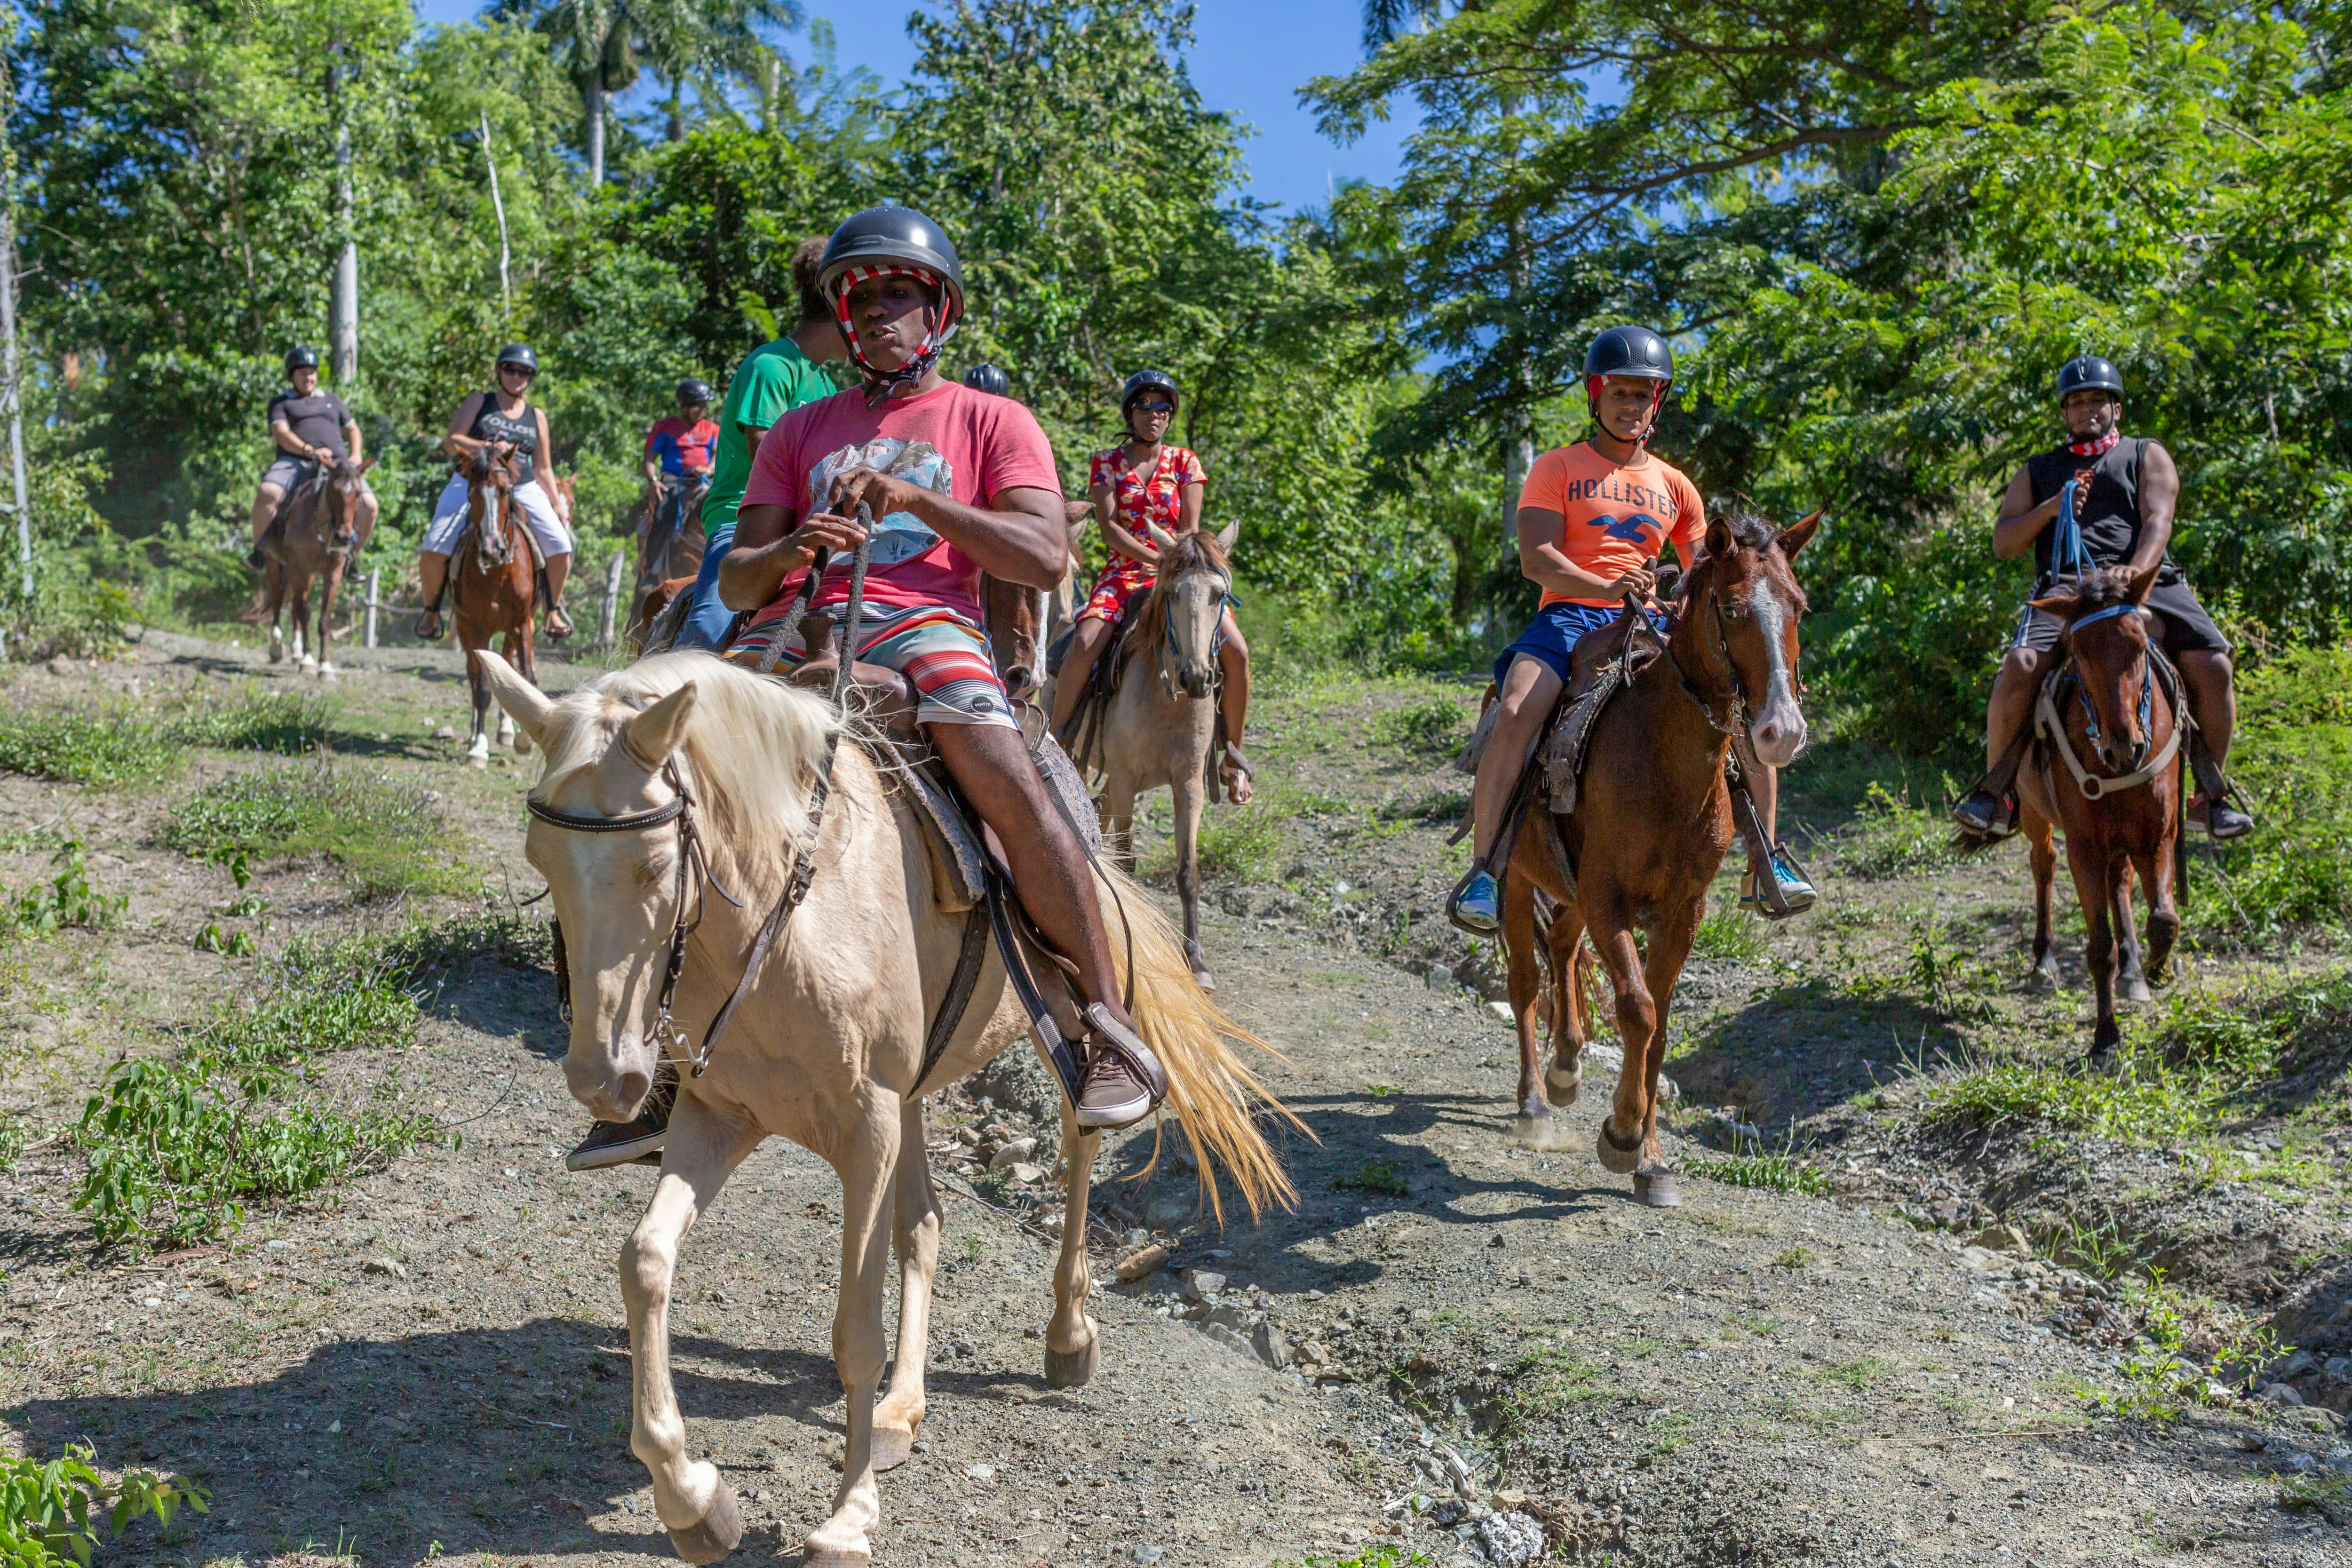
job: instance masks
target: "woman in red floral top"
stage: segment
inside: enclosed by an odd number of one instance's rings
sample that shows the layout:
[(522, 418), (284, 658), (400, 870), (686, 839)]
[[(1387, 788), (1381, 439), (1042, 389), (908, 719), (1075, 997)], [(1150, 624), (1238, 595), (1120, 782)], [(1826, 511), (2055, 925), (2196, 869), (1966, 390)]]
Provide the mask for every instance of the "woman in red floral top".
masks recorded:
[[(1130, 376), (1122, 394), (1122, 415), (1129, 435), (1122, 444), (1093, 455), (1087, 487), (1110, 558), (1076, 618), (1073, 638), (1056, 679), (1052, 723), (1057, 731), (1069, 721), (1094, 660), (1132, 605), (1154, 583), (1157, 552), (1148, 536), (1150, 523), (1173, 534), (1197, 530), (1202, 514), (1206, 471), (1193, 451), (1163, 441), (1180, 396), (1175, 382), (1162, 372), (1146, 370)], [(1250, 692), (1246, 646), (1230, 611), (1225, 614), (1220, 658), (1227, 753), (1219, 763), (1220, 776), (1235, 803), (1247, 802), (1251, 793), (1248, 764), (1240, 746)]]

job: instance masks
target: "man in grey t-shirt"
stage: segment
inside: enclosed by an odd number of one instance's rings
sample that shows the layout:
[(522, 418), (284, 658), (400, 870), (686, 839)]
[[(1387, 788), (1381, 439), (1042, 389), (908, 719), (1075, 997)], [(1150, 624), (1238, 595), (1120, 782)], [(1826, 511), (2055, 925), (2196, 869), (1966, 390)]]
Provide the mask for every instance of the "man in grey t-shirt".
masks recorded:
[[(323, 464), (362, 457), (361, 435), (354, 419), (340, 396), (319, 389), (319, 360), (315, 350), (300, 345), (289, 351), (284, 361), (290, 386), (271, 398), (266, 422), (276, 449), (261, 478), (249, 519), (253, 544), (246, 563), (257, 571), (263, 566), (260, 542), (285, 497), (300, 476), (303, 463)], [(378, 501), (362, 479), (362, 495), (353, 526), (359, 541), (363, 545), (377, 516)]]

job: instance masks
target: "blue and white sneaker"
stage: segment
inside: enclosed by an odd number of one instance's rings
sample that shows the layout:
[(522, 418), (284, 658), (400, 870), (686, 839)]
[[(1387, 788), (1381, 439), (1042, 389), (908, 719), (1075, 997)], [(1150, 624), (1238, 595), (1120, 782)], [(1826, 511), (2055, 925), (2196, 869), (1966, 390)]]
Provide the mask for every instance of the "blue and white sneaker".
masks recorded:
[(1817, 900), (1817, 890), (1781, 849), (1776, 847), (1770, 864), (1781, 908), (1777, 910), (1757, 895), (1752, 871), (1743, 877), (1740, 903), (1768, 919), (1782, 919), (1811, 908)]
[(1482, 869), (1473, 872), (1456, 890), (1447, 908), (1448, 920), (1457, 927), (1475, 935), (1490, 936), (1500, 931), (1499, 890), (1495, 877)]

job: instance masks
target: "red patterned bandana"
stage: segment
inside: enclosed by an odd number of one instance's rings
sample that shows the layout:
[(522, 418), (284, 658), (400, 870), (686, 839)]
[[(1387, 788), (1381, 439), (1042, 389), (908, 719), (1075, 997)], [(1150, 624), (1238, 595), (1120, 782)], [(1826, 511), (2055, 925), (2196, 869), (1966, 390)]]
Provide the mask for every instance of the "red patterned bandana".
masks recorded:
[[(944, 289), (940, 276), (927, 269), (908, 265), (880, 264), (846, 270), (835, 280), (834, 300), (836, 323), (852, 357), (868, 382), (866, 397), (869, 407), (880, 402), (900, 386), (917, 384), (937, 362), (943, 346), (959, 326), (956, 297)], [(851, 319), (849, 294), (855, 286), (866, 280), (891, 276), (909, 277), (938, 292), (940, 304), (927, 309), (927, 332), (916, 353), (904, 364), (893, 371), (882, 371), (867, 361)]]
[(2116, 447), (2120, 438), (2119, 429), (2111, 428), (2105, 435), (2091, 440), (2069, 442), (2067, 450), (2077, 457), (2096, 458)]

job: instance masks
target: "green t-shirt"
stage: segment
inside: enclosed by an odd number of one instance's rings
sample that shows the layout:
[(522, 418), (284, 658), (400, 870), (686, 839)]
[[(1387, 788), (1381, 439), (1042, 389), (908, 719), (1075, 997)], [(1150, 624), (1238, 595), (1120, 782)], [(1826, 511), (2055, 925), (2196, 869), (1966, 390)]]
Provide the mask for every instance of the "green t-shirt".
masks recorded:
[(736, 525), (738, 509), (751, 472), (752, 453), (740, 427), (770, 428), (786, 411), (833, 395), (840, 389), (822, 366), (812, 361), (790, 338), (779, 338), (754, 350), (742, 363), (728, 386), (719, 420), (719, 431), (709, 486), (701, 503), (700, 513), (706, 537)]

